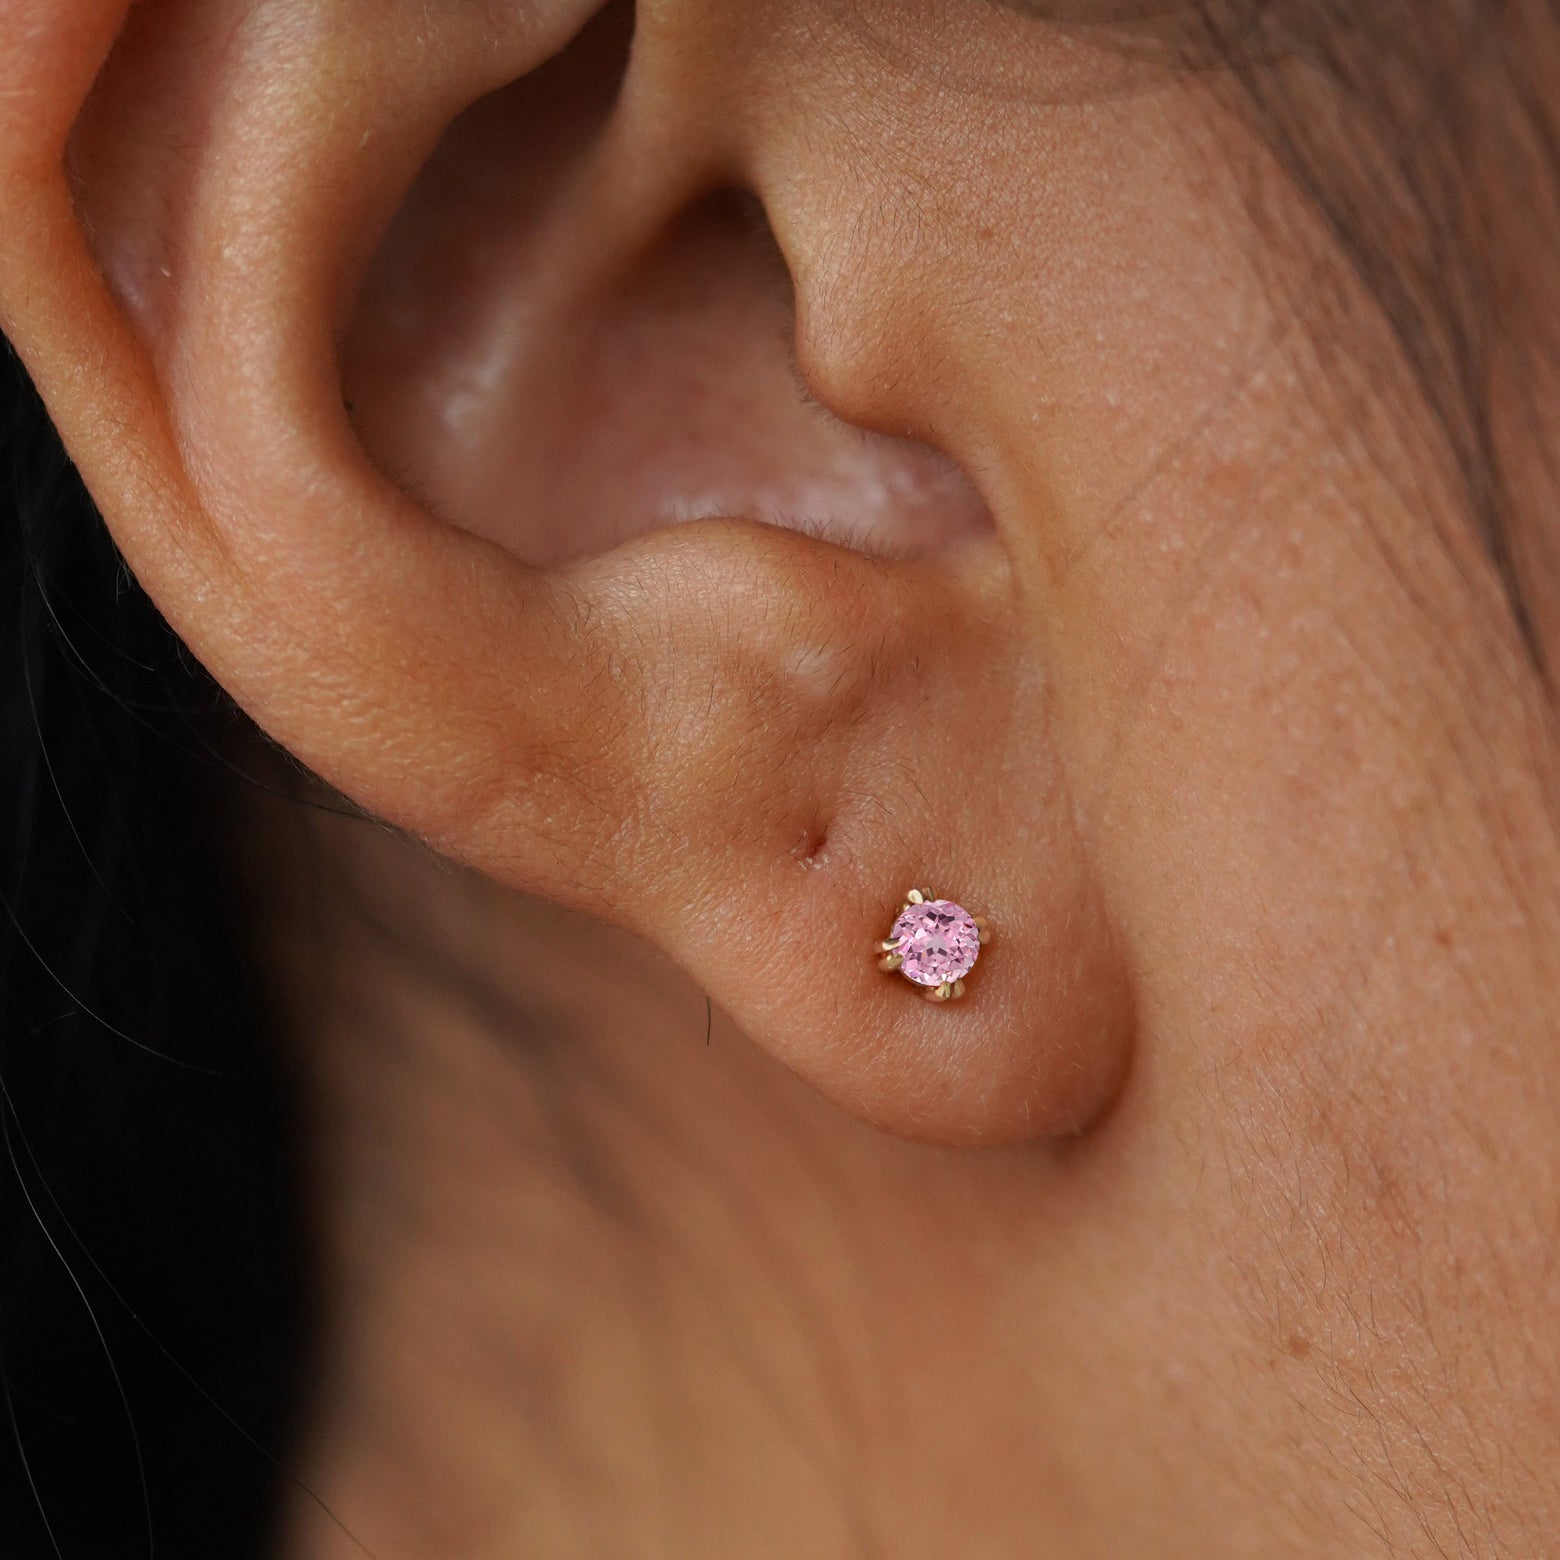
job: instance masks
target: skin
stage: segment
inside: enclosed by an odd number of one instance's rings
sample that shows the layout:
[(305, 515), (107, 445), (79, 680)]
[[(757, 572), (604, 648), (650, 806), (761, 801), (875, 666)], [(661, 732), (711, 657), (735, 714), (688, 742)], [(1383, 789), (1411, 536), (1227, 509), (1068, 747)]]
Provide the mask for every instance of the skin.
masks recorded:
[[(1385, 338), (1356, 297), (1355, 373), (1318, 348), (1282, 279), (1330, 261), (1324, 236), (1208, 84), (974, 0), (661, 0), (641, 7), (626, 69), (622, 29), (583, 3), (318, 5), (250, 0), (7, 0), (0, 27), (0, 312), (127, 559), (172, 623), (267, 733), (389, 828), (239, 799), (238, 863), (313, 1093), (330, 1334), (283, 1549), (303, 1557), (556, 1555), (1541, 1556), (1560, 1524), (1556, 1219), (1560, 1204), (1560, 868), (1549, 699)], [(963, 1002), (935, 1009), (868, 956), (912, 882), (961, 898), (998, 928)]]

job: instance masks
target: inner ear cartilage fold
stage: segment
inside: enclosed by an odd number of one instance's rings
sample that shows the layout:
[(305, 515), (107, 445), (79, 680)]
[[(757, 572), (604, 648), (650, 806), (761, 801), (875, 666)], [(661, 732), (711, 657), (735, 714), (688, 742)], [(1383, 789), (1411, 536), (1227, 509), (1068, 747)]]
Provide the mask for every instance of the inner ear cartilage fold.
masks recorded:
[(981, 948), (989, 943), (992, 932), (986, 917), (973, 915), (954, 901), (936, 898), (929, 889), (911, 888), (887, 938), (873, 946), (880, 970), (899, 974), (919, 987), (927, 1000), (939, 1004), (965, 996), (965, 979), (979, 958)]

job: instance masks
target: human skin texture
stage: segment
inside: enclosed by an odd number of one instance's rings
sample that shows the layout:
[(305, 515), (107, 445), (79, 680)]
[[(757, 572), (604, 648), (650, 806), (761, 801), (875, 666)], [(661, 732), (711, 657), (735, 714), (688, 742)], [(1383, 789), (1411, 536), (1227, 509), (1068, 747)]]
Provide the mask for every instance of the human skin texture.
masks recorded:
[[(1544, 1555), (1559, 1527), (1560, 879), (1551, 698), (1390, 336), (1213, 76), (982, 0), (660, 0), (599, 15), (584, 1), (4, 0), (0, 30), (0, 313), (130, 565), (177, 630), (263, 730), (379, 824), (235, 798), (237, 854), (298, 1056), (313, 1082), (330, 1333), (284, 1546), (297, 1559), (511, 1555), (1152, 1557)], [(934, 1007), (870, 958), (912, 883), (986, 913), (997, 931), (961, 1002)], [(1518, 296), (1546, 209), (1527, 209), (1502, 273)], [(1513, 486), (1533, 513), (1554, 511), (1537, 462)]]

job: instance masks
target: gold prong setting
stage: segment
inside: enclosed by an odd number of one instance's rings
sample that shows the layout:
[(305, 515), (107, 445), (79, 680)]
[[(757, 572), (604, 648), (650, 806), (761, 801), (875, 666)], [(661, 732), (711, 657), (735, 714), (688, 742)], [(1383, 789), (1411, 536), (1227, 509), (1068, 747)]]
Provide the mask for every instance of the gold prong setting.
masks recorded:
[(913, 888), (907, 894), (889, 937), (873, 945), (879, 969), (889, 973), (899, 973), (918, 987), (925, 999), (937, 1005), (961, 999), (966, 993), (965, 979), (985, 946), (991, 942), (991, 928), (986, 916), (974, 916), (953, 901), (937, 898), (929, 889)]

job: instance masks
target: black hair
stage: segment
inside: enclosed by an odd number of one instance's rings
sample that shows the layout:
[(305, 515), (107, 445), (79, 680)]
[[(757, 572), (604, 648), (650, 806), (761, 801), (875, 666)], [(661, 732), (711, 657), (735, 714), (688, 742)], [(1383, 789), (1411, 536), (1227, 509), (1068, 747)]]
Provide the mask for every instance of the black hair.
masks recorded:
[(307, 1342), (308, 1242), (300, 1190), (294, 1091), (267, 1033), (265, 991), (245, 962), (224, 883), (216, 784), (239, 717), (168, 629), (126, 570), (14, 355), (0, 342), (0, 948), (0, 1552), (7, 1560), (262, 1555), (277, 1485), (272, 1460), (289, 1440)]

